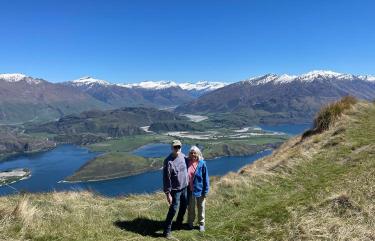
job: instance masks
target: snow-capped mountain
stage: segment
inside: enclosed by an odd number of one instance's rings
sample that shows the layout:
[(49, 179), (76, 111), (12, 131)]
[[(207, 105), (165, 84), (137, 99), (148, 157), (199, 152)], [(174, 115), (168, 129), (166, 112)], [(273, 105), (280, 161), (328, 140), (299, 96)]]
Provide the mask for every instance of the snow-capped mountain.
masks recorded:
[(89, 94), (99, 100), (117, 107), (128, 106), (148, 106), (165, 108), (166, 107), (173, 107), (192, 100), (204, 94), (227, 85), (227, 83), (202, 81), (195, 83), (177, 83), (173, 81), (145, 81), (137, 83), (132, 83), (116, 84), (103, 80), (96, 79), (91, 77), (81, 77), (83, 78), (63, 83)]
[(172, 81), (143, 81), (139, 83), (121, 84), (116, 84), (119, 86), (127, 88), (138, 88), (149, 89), (153, 89), (157, 90), (170, 88), (174, 87), (178, 87), (179, 85)]
[(111, 105), (116, 108), (120, 107), (147, 106), (160, 108), (173, 107), (192, 100), (193, 96), (189, 92), (182, 89), (175, 83), (171, 81), (146, 81), (138, 83), (128, 84), (115, 84), (89, 77), (86, 77), (76, 80), (63, 83), (90, 95), (96, 99)]
[(260, 85), (269, 83), (278, 84), (282, 84), (294, 82), (302, 82), (306, 83), (314, 81), (323, 80), (332, 80), (332, 79), (348, 81), (359, 80), (373, 82), (375, 81), (375, 76), (363, 75), (359, 75), (345, 74), (331, 71), (321, 70), (316, 70), (300, 75), (301, 76), (284, 74), (283, 75), (269, 74), (262, 76), (254, 77), (241, 82), (244, 83), (249, 83), (253, 85)]
[(194, 83), (187, 82), (181, 83), (177, 83), (173, 81), (144, 81), (139, 83), (123, 84), (117, 84), (120, 86), (128, 88), (133, 88), (154, 89), (165, 89), (169, 88), (178, 87), (184, 90), (191, 91), (195, 91), (206, 92), (215, 90), (219, 88), (221, 88), (228, 84), (228, 83), (221, 82), (217, 82), (201, 81)]
[(254, 117), (258, 118), (256, 113), (260, 112), (263, 118), (272, 118), (302, 120), (311, 118), (321, 105), (345, 95), (353, 95), (359, 98), (371, 100), (375, 98), (375, 76), (346, 74), (329, 71), (312, 71), (298, 76), (285, 74), (281, 75), (269, 74), (230, 84), (229, 83), (201, 81), (196, 83), (177, 83), (173, 81), (146, 81), (138, 83), (122, 84), (115, 84), (104, 80), (91, 77), (83, 77), (79, 79), (62, 83), (52, 83), (42, 79), (29, 77), (23, 74), (0, 74), (0, 122), (15, 120), (23, 121), (33, 119), (37, 114), (39, 119), (55, 118), (68, 113), (74, 113), (92, 108), (105, 108), (132, 107), (138, 106), (164, 108), (178, 106), (177, 111), (186, 113), (207, 112), (240, 112), (253, 113)]
[(208, 93), (190, 102), (177, 107), (177, 112), (188, 113), (219, 113), (236, 113), (240, 112), (250, 116), (245, 118), (254, 118), (260, 121), (266, 122), (271, 120), (275, 122), (290, 121), (292, 122), (310, 120), (321, 106), (329, 102), (340, 98), (346, 95), (351, 95), (363, 99), (371, 100), (375, 99), (375, 77), (371, 76), (346, 74), (339, 73), (331, 71), (313, 71), (297, 76), (284, 74), (282, 75), (269, 74), (230, 84), (214, 91)]
[(113, 84), (108, 82), (108, 81), (97, 79), (90, 77), (83, 77), (76, 80), (70, 81), (71, 84), (77, 86), (85, 86), (102, 85), (107, 86), (111, 85), (115, 85), (126, 88), (131, 88), (152, 89), (159, 90), (163, 89), (172, 88), (176, 88), (178, 87), (184, 90), (191, 91), (195, 91), (206, 92), (215, 90), (223, 87), (229, 83), (219, 82), (200, 81), (195, 83), (185, 82), (181, 83), (177, 83), (173, 81), (144, 81), (137, 83), (127, 83)]
[(357, 77), (359, 78), (366, 81), (373, 82), (375, 83), (375, 76), (365, 75), (361, 75)]
[(104, 80), (96, 79), (89, 76), (85, 76), (85, 77), (80, 78), (76, 80), (71, 81), (71, 84), (77, 86), (90, 86), (88, 87), (95, 85), (102, 85), (106, 86), (110, 85), (110, 83)]
[(229, 83), (219, 82), (200, 81), (196, 83), (182, 83), (178, 85), (183, 89), (188, 90), (207, 91), (212, 91), (223, 87)]
[(57, 83), (52, 83), (42, 79), (38, 79), (22, 74), (0, 74), (0, 123), (18, 123), (28, 121), (46, 121), (58, 118), (64, 115), (74, 113), (78, 113), (84, 110), (110, 108), (110, 106), (75, 88)]
[(19, 82), (25, 82), (29, 84), (38, 84), (42, 82), (42, 80), (40, 79), (35, 79), (31, 77), (27, 76), (23, 74), (17, 73), (8, 73), (6, 74), (0, 74), (0, 80), (2, 80), (10, 83)]

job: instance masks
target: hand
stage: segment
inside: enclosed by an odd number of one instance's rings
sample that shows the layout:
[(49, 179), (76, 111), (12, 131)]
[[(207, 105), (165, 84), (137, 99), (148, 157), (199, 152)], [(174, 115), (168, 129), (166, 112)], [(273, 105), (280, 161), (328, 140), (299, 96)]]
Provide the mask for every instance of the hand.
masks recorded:
[(166, 195), (167, 197), (167, 201), (170, 206), (172, 202), (172, 197), (170, 193), (167, 193)]

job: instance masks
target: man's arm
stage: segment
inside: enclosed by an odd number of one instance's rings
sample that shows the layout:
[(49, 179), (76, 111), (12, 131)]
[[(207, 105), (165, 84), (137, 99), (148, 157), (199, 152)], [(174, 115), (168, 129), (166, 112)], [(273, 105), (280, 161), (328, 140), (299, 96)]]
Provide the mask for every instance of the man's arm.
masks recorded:
[(163, 171), (163, 189), (167, 197), (167, 201), (170, 206), (172, 202), (172, 197), (170, 193), (171, 192), (171, 188), (170, 169), (168, 159), (164, 160)]
[(163, 171), (163, 189), (165, 193), (170, 193), (171, 191), (171, 180), (170, 169), (168, 159), (166, 159), (164, 160)]

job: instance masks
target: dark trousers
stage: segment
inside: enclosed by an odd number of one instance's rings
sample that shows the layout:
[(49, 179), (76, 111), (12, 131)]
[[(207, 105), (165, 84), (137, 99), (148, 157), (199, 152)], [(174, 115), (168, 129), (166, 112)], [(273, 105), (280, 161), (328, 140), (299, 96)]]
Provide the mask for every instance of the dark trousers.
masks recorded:
[(173, 219), (177, 211), (179, 205), (179, 209), (176, 221), (177, 224), (182, 224), (184, 215), (186, 211), (187, 207), (188, 200), (187, 197), (187, 188), (184, 188), (180, 190), (172, 190), (171, 193), (172, 198), (172, 202), (169, 208), (169, 209), (165, 222), (165, 228), (164, 233), (168, 233), (172, 231), (171, 230)]

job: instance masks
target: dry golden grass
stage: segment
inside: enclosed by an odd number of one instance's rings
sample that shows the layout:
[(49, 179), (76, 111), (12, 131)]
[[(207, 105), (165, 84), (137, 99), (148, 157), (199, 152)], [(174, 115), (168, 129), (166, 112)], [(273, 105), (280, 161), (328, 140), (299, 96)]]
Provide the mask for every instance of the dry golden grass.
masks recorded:
[(350, 109), (353, 105), (357, 103), (358, 101), (355, 97), (349, 96), (347, 96), (335, 102), (328, 104), (322, 108), (321, 109), (317, 114), (317, 115), (314, 120), (313, 125), (313, 129), (307, 131), (302, 135), (302, 139), (303, 139), (312, 135), (323, 132), (323, 131), (328, 130), (333, 123), (346, 111)]

